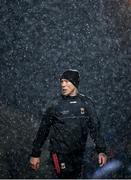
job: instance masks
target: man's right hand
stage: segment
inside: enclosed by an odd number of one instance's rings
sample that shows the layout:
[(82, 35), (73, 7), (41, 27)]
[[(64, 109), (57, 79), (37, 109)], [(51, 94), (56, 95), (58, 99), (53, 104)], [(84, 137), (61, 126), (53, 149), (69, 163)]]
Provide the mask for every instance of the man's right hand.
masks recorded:
[(32, 157), (31, 156), (30, 161), (31, 168), (35, 170), (36, 172), (40, 167), (40, 157)]

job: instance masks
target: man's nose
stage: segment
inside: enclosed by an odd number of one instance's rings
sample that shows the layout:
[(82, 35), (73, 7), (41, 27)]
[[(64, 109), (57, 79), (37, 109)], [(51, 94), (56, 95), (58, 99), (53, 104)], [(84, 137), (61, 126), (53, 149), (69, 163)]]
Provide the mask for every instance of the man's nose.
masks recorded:
[(66, 86), (66, 82), (63, 81), (61, 84), (63, 88), (64, 87)]
[(65, 85), (66, 84), (62, 83), (62, 87), (65, 87)]

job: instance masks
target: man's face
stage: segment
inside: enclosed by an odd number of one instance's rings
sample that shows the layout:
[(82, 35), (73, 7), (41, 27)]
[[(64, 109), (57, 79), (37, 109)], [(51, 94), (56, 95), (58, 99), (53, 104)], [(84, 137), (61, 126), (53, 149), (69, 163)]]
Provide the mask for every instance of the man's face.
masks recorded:
[(72, 96), (76, 90), (76, 88), (71, 82), (66, 79), (61, 79), (60, 84), (61, 82), (61, 90), (63, 95), (68, 96)]

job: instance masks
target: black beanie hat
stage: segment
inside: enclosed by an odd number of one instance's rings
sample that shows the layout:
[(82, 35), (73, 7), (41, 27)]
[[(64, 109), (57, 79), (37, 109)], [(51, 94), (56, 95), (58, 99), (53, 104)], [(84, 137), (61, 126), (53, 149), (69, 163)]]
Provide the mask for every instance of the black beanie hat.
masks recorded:
[(66, 71), (61, 75), (60, 80), (62, 79), (66, 79), (70, 81), (74, 86), (78, 88), (79, 83), (80, 79), (79, 72), (76, 70), (70, 69)]

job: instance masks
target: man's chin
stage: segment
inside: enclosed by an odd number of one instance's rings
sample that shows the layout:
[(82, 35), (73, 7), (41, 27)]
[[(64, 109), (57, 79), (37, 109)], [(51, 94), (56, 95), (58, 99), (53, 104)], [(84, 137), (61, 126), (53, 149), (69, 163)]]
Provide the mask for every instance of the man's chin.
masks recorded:
[(66, 92), (62, 92), (62, 95), (67, 96), (68, 96), (68, 93)]

